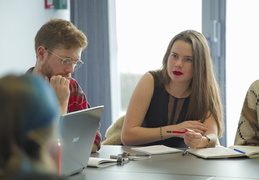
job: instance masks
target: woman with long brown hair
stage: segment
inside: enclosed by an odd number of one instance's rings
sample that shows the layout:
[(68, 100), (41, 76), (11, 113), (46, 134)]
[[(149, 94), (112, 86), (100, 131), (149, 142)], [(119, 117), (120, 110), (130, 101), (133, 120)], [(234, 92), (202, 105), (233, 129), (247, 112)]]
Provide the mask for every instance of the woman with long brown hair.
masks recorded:
[(209, 47), (205, 37), (199, 32), (192, 30), (187, 30), (176, 35), (169, 44), (163, 59), (161, 69), (149, 72), (143, 75), (136, 87), (133, 93), (129, 103), (122, 131), (122, 141), (124, 145), (150, 145), (161, 144), (173, 147), (185, 147), (198, 148), (213, 147), (219, 144), (218, 138), (222, 135), (224, 129), (222, 107), (220, 96), (219, 88), (215, 78)]

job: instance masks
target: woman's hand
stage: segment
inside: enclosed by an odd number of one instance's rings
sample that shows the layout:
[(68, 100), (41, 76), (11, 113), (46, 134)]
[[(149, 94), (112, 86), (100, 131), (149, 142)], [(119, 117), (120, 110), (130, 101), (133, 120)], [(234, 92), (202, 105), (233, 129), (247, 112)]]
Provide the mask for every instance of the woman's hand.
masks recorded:
[(208, 129), (207, 125), (204, 124), (199, 121), (184, 121), (184, 122), (177, 124), (175, 130), (184, 131), (186, 130), (184, 129), (187, 129), (195, 131), (197, 133), (204, 134)]
[(189, 129), (185, 129), (185, 134), (183, 136), (185, 144), (191, 148), (195, 148), (199, 146), (199, 145), (202, 141), (202, 134)]

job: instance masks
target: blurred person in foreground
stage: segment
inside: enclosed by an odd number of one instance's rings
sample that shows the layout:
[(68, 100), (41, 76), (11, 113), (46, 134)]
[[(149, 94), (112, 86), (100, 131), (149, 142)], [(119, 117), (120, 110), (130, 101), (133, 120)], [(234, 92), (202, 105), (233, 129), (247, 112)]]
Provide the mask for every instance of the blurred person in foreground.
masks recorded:
[(58, 165), (56, 160), (57, 154), (52, 154), (49, 148), (56, 135), (55, 131), (59, 114), (58, 101), (54, 92), (50, 86), (42, 77), (31, 75), (25, 75), (21, 76), (13, 75), (7, 75), (0, 79), (0, 179), (24, 179), (34, 174), (34, 179), (36, 180), (42, 177), (48, 177), (48, 179), (65, 179), (58, 175)]

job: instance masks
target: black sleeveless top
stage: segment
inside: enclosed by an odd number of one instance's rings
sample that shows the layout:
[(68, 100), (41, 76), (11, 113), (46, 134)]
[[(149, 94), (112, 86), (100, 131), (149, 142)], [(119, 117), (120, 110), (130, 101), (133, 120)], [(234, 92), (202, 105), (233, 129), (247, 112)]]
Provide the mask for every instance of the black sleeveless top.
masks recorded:
[[(150, 127), (148, 128), (158, 127), (180, 123), (186, 120), (185, 117), (187, 112), (190, 99), (190, 97), (184, 98), (177, 98), (172, 96), (166, 91), (165, 86), (163, 83), (161, 83), (157, 75), (157, 72), (150, 71), (149, 74), (150, 72), (153, 76), (154, 80), (154, 90), (152, 98), (149, 107), (142, 125), (142, 127)], [(143, 145), (160, 145), (162, 144), (171, 147), (180, 147), (184, 148), (187, 147), (184, 142), (183, 138), (173, 137), (167, 139), (150, 143)]]

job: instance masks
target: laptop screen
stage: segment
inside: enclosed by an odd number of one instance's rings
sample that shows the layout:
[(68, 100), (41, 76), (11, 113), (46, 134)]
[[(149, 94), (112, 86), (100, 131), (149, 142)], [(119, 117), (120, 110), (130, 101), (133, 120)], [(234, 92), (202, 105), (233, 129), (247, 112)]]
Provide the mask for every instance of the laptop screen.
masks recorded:
[(99, 125), (102, 113), (104, 106), (98, 106), (87, 109), (69, 113), (61, 116), (58, 126), (60, 135), (61, 151), (61, 161), (59, 169), (61, 169), (61, 175), (68, 176), (79, 172), (83, 170), (87, 165), (90, 156), (96, 133), (96, 131)]

